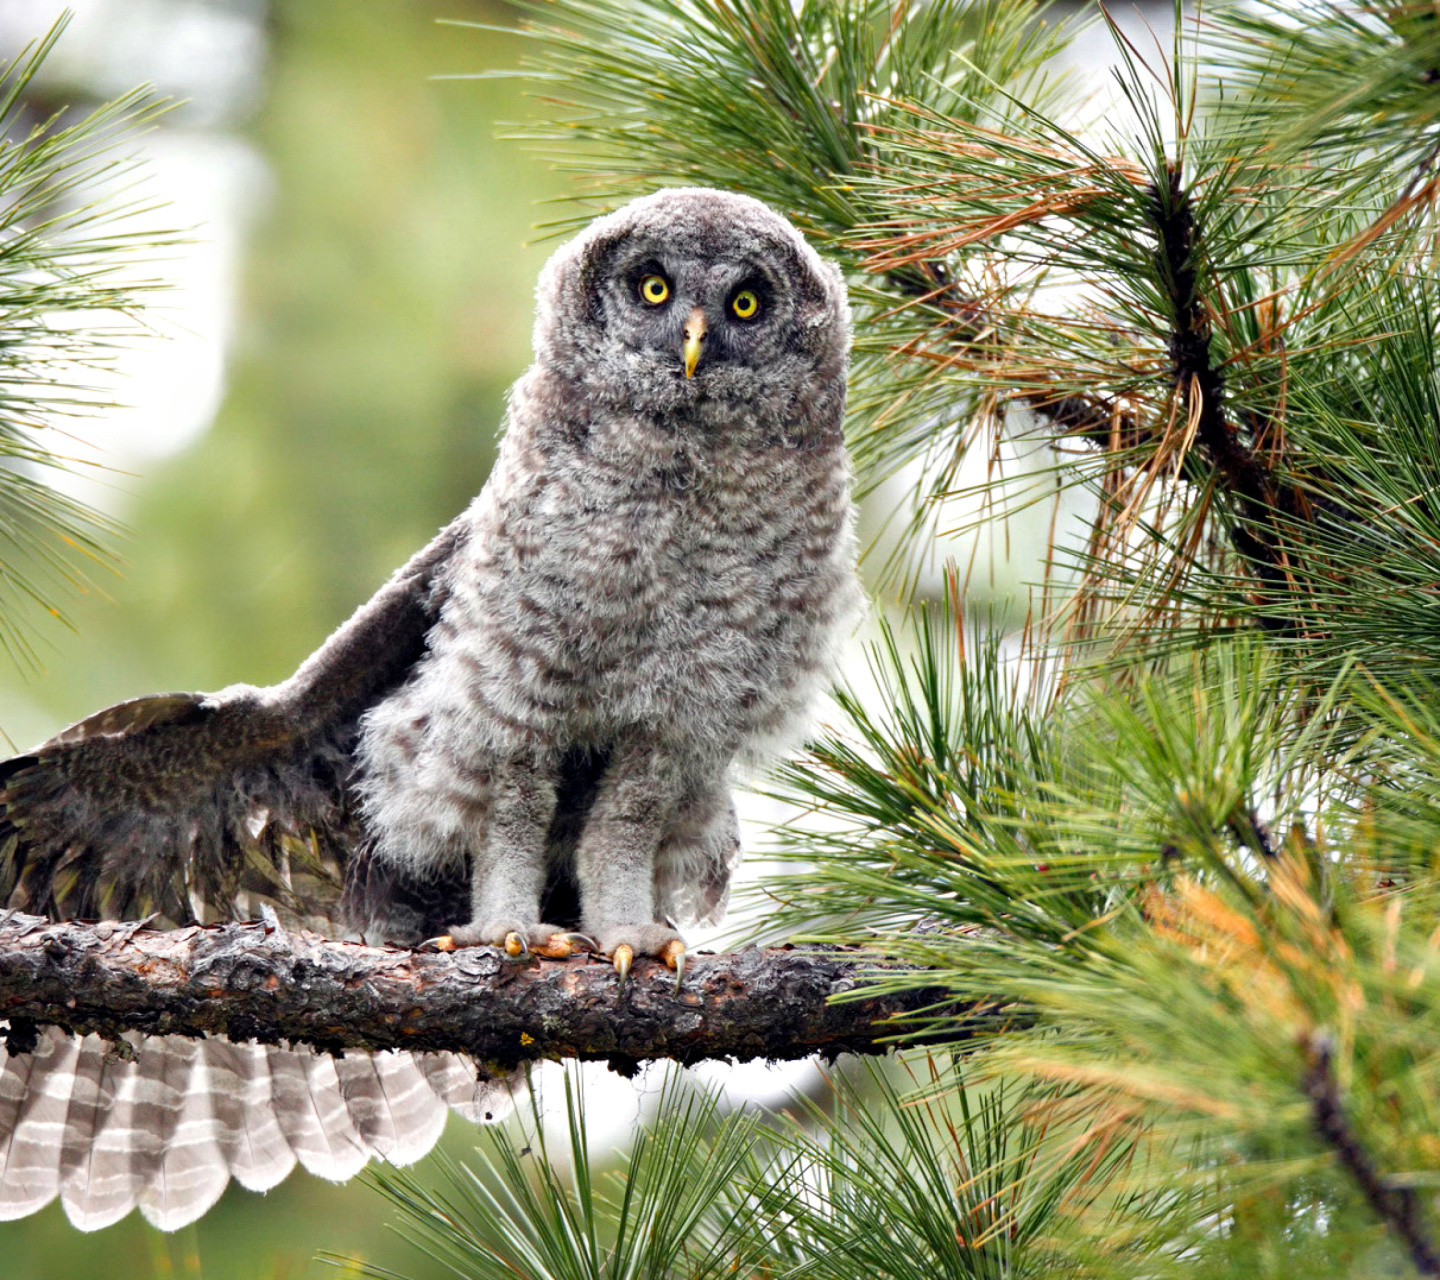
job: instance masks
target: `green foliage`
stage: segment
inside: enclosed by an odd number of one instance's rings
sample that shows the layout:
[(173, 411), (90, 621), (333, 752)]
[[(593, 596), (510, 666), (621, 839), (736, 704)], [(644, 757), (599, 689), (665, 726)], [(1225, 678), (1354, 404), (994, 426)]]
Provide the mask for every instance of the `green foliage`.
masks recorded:
[[(530, 1125), (519, 1150), (511, 1133), (494, 1129), (485, 1134), (489, 1176), (451, 1160), (444, 1163), (448, 1186), (432, 1191), (401, 1171), (387, 1170), (374, 1176), (380, 1191), (400, 1210), (401, 1220), (434, 1259), (458, 1275), (509, 1280), (519, 1276), (563, 1280), (637, 1280), (641, 1277), (719, 1280), (759, 1264), (764, 1236), (781, 1209), (794, 1209), (793, 1195), (765, 1185), (756, 1173), (763, 1132), (756, 1116), (741, 1112), (719, 1119), (716, 1099), (675, 1086), (662, 1096), (657, 1123), (639, 1128), (618, 1169), (606, 1174), (592, 1174), (583, 1101), (569, 1074), (565, 1079), (567, 1147), (562, 1156), (572, 1175), (562, 1175), (547, 1140), (541, 1111), (533, 1093)], [(394, 1271), (361, 1268), (361, 1274), (394, 1280)]]
[[(876, 970), (876, 987), (944, 989), (987, 1036), (968, 1047), (971, 1074), (1068, 1090), (1050, 1109), (1097, 1142), (1105, 1133), (1144, 1150), (1114, 1188), (1145, 1212), (1079, 1221), (1108, 1275), (1142, 1239), (1147, 1252), (1224, 1254), (1237, 1204), (1290, 1205), (1287, 1229), (1311, 1250), (1317, 1202), (1336, 1258), (1351, 1256), (1375, 1231), (1354, 1188), (1336, 1175), (1337, 1153), (1316, 1131), (1317, 1064), (1345, 1095), (1347, 1131), (1396, 1187), (1430, 1187), (1440, 1151), (1437, 1093), (1440, 960), (1434, 856), (1440, 821), (1433, 804), (1437, 731), (1433, 697), (1394, 698), (1364, 675), (1349, 676), (1320, 699), (1254, 636), (1211, 647), (1163, 671), (1087, 681), (1040, 704), (995, 643), (976, 647), (933, 615), (920, 618), (908, 654), (889, 631), (871, 657), (884, 673), (881, 711), (842, 696), (850, 725), (784, 771), (785, 795), (847, 821), (815, 840), (795, 832), (787, 849), (795, 870), (766, 888), (781, 926), (808, 928), (827, 941), (862, 940), (923, 970)], [(938, 1011), (926, 1029), (942, 1034), (954, 1011)]]
[(159, 286), (138, 276), (135, 268), (156, 255), (167, 239), (153, 230), (136, 230), (126, 221), (147, 210), (131, 188), (135, 162), (120, 150), (127, 138), (155, 119), (162, 107), (146, 91), (136, 90), (80, 115), (61, 110), (40, 121), (29, 118), (27, 92), (66, 24), (63, 18), (43, 37), (0, 68), (0, 349), (0, 646), (14, 664), (33, 667), (32, 628), (39, 612), (70, 621), (62, 609), (66, 595), (89, 587), (96, 567), (113, 568), (111, 546), (116, 531), (106, 519), (56, 486), (56, 473), (74, 469), (69, 424), (103, 409), (107, 399), (89, 380), (138, 334), (145, 295)]
[[(1182, 24), (1168, 59), (1115, 35), (1117, 109), (1100, 118), (1043, 73), (1062, 36), (1021, 5), (557, 2), (535, 9), (531, 74), (555, 120), (529, 135), (585, 176), (592, 204), (665, 183), (696, 181), (747, 189), (790, 213), (850, 271), (859, 324), (851, 438), (868, 480), (918, 458), (928, 467), (909, 527), (916, 556), (969, 451), (1031, 459), (1030, 498), (1073, 489), (1082, 517), (1055, 523), (1040, 612), (1017, 638), (963, 619), (954, 598), (900, 627), (882, 625), (866, 681), (838, 692), (835, 726), (777, 777), (776, 791), (815, 818), (781, 835), (787, 870), (764, 888), (769, 928), (872, 949), (871, 987), (939, 989), (950, 997), (896, 1037), (975, 1031), (917, 1091), (880, 1081), (786, 1133), (754, 1185), (795, 1192), (753, 1275), (1436, 1275), (1440, 1152), (1440, 827), (1436, 649), (1440, 396), (1435, 345), (1440, 37), (1430, 9), (1411, 4), (1226, 7)], [(999, 476), (982, 491), (984, 519), (1016, 497)]]
[[(534, 17), (526, 30), (539, 51), (522, 74), (543, 87), (550, 117), (524, 133), (558, 164), (588, 174), (586, 200), (609, 202), (661, 184), (727, 185), (751, 193), (783, 210), (823, 242), (840, 241), (867, 217), (865, 190), (848, 185), (873, 165), (878, 139), (895, 117), (894, 101), (935, 100), (969, 118), (975, 93), (993, 82), (1032, 96), (1049, 96), (1040, 69), (1059, 45), (1050, 30), (1036, 23), (1038, 5), (945, 1), (921, 7), (869, 0), (793, 5), (784, 0), (749, 0), (737, 5), (702, 5), (666, 0), (619, 6), (600, 0), (565, 0), (527, 7)], [(987, 120), (1004, 101), (993, 94), (979, 116)], [(590, 215), (578, 212), (556, 226), (574, 226)]]
[[(960, 1072), (916, 1056), (905, 1065), (920, 1075), (888, 1076), (873, 1068), (853, 1081), (836, 1081), (832, 1113), (811, 1113), (824, 1137), (791, 1130), (787, 1147), (793, 1162), (781, 1173), (769, 1172), (770, 1186), (803, 1176), (809, 1194), (798, 1193), (782, 1238), (777, 1239), (769, 1272), (830, 1280), (869, 1275), (904, 1279), (940, 1276), (979, 1280), (1024, 1276), (1062, 1277), (1081, 1274), (1076, 1257), (1067, 1257), (1062, 1242), (1068, 1218), (1101, 1205), (1132, 1154), (1127, 1144), (1094, 1141), (1070, 1126), (1053, 1124), (1046, 1112), (1047, 1092), (1005, 1082), (978, 1089)], [(920, 1084), (925, 1093), (907, 1097)]]
[[(447, 1161), (445, 1189), (427, 1189), (405, 1172), (386, 1170), (374, 1178), (380, 1190), (399, 1211), (402, 1228), (454, 1275), (501, 1280), (702, 1280), (734, 1276), (787, 1276), (847, 1280), (859, 1274), (901, 1280), (991, 1280), (1018, 1275), (1078, 1276), (1078, 1259), (1065, 1257), (1056, 1233), (1069, 1218), (1103, 1203), (1131, 1156), (1127, 1145), (1096, 1141), (1044, 1113), (1052, 1091), (1004, 1084), (978, 1089), (951, 1067), (916, 1056), (902, 1082), (877, 1069), (831, 1080), (828, 1109), (810, 1104), (789, 1120), (767, 1125), (753, 1110), (722, 1114), (716, 1097), (672, 1079), (660, 1095), (654, 1118), (637, 1131), (631, 1149), (607, 1172), (593, 1170), (583, 1097), (566, 1076), (564, 1149), (550, 1149), (538, 1105), (523, 1135), (490, 1132), (482, 1149), (485, 1167)], [(360, 1268), (360, 1274), (397, 1280), (395, 1271)], [(905, 1095), (921, 1082), (930, 1092), (916, 1103)]]
[(1290, 3), (1264, 2), (1229, 11), (1208, 47), (1214, 71), (1265, 137), (1282, 141), (1290, 153), (1304, 152), (1316, 160), (1336, 162), (1359, 177), (1386, 172), (1412, 174), (1432, 161), (1440, 115), (1433, 88), (1440, 68), (1440, 24), (1431, 10), (1406, 0), (1360, 6), (1319, 0)]

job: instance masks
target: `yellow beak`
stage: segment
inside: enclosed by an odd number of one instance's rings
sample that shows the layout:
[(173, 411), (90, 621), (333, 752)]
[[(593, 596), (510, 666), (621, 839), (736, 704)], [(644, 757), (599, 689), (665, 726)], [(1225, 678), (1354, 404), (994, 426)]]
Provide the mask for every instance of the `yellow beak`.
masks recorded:
[(683, 331), (684, 339), (682, 347), (685, 377), (691, 378), (700, 358), (702, 342), (707, 332), (707, 326), (703, 310), (698, 306), (693, 308), (686, 320)]

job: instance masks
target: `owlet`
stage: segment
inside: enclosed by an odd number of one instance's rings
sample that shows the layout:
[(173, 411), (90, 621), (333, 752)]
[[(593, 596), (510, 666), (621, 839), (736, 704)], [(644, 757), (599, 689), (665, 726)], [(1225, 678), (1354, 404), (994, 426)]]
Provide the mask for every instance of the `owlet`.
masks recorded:
[[(157, 912), (174, 924), (253, 915), (264, 901), (302, 922), (392, 942), (548, 948), (582, 935), (624, 973), (636, 953), (684, 965), (677, 925), (722, 913), (740, 849), (730, 776), (797, 734), (858, 603), (848, 465), (842, 435), (849, 329), (843, 280), (784, 219), (753, 199), (711, 190), (663, 190), (596, 221), (549, 260), (538, 286), (534, 363), (513, 388), (497, 463), (479, 496), (281, 685), (140, 698), (97, 713), (0, 768), (0, 904), (52, 916), (130, 918)], [(298, 1160), (328, 1177), (349, 1176), (372, 1151), (413, 1160), (437, 1137), (447, 1102), (478, 1114), (489, 1104), (472, 1068), (453, 1055), (316, 1055), (304, 1050), (150, 1037), (129, 1061), (51, 1029), (34, 1053), (0, 1059), (0, 1219), (34, 1211), (58, 1193), (76, 1225), (101, 1227), (135, 1206), (166, 1228), (198, 1218), (233, 1175), (248, 1186), (273, 1186)], [(211, 1125), (200, 1142), (182, 1120), (199, 1108)]]

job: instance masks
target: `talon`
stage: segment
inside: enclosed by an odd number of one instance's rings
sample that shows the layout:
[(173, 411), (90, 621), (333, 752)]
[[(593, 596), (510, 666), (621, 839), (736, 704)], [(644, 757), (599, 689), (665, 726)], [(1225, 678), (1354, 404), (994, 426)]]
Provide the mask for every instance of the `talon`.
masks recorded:
[(569, 934), (554, 934), (543, 943), (533, 947), (534, 954), (549, 959), (563, 959), (569, 957), (575, 950)]
[(661, 950), (659, 958), (670, 968), (676, 972), (676, 981), (674, 990), (676, 994), (680, 992), (684, 974), (686, 953), (684, 943), (678, 939), (673, 939), (665, 944)]
[(528, 954), (529, 948), (525, 938), (517, 932), (511, 931), (505, 937), (503, 947), (506, 953), (513, 958)]
[(444, 952), (450, 952), (457, 948), (453, 937), (447, 934), (432, 938), (422, 943), (420, 949)]
[(619, 990), (623, 990), (627, 978), (631, 970), (634, 955), (632, 947), (627, 944), (621, 943), (615, 947), (612, 956), (612, 961), (619, 978)]
[(568, 932), (557, 936), (572, 942), (572, 949), (576, 943), (583, 943), (585, 949), (592, 951), (598, 951), (599, 947), (597, 942), (588, 935), (576, 932)]

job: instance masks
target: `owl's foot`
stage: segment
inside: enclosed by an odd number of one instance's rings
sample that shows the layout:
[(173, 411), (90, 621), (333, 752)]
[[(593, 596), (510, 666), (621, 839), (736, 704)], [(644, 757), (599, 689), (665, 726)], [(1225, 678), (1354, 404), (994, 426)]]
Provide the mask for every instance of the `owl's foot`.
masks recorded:
[(679, 992), (683, 980), (686, 954), (684, 942), (674, 930), (665, 925), (650, 924), (646, 925), (620, 925), (595, 930), (598, 951), (610, 956), (619, 978), (622, 991), (636, 954), (647, 954), (657, 958), (676, 973), (675, 993)]
[(531, 955), (552, 959), (566, 958), (582, 948), (580, 944), (595, 945), (588, 937), (545, 923), (525, 924), (515, 919), (500, 918), (453, 927), (448, 933), (423, 944), (428, 948), (445, 951), (472, 946), (500, 946), (512, 957)]

